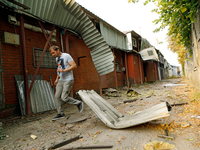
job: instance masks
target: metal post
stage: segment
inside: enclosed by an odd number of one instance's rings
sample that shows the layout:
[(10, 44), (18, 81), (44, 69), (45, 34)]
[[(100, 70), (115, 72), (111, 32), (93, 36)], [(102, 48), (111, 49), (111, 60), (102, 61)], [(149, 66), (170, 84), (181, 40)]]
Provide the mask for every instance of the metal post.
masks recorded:
[(128, 72), (127, 59), (127, 53), (125, 51), (125, 64), (126, 72), (127, 84), (128, 89), (129, 87), (129, 79)]
[[(66, 30), (64, 30), (65, 34), (65, 39), (64, 37), (65, 41), (64, 39), (65, 45), (66, 52), (70, 54), (69, 45), (69, 43), (68, 34)], [(73, 85), (70, 91), (70, 97), (74, 98), (73, 97)]]
[[(115, 78), (115, 82), (116, 90), (118, 90), (118, 86), (117, 77), (116, 67), (115, 62), (115, 58), (114, 61), (114, 68)], [(116, 55), (114, 53), (114, 49), (111, 51), (113, 51), (113, 55)]]
[[(139, 53), (139, 64), (140, 74), (141, 84), (143, 84), (142, 75), (142, 71), (141, 66), (142, 68), (141, 64), (141, 60), (140, 55)], [(138, 53), (139, 51), (139, 40), (137, 40), (138, 42), (137, 46), (138, 44)]]
[(43, 52), (38, 65), (33, 78), (29, 89), (29, 95), (30, 93), (30, 92), (34, 83), (36, 76), (39, 70), (40, 66), (42, 62), (43, 57), (47, 48), (47, 47), (52, 35), (55, 28), (55, 25), (54, 25), (50, 35), (49, 36), (46, 42), (44, 47)]
[[(47, 40), (48, 39), (46, 34), (40, 21), (38, 19), (38, 22), (41, 28), (46, 39)], [(48, 42), (49, 46), (51, 46), (51, 44), (52, 43)]]
[(100, 96), (102, 96), (102, 91), (101, 78), (99, 74), (98, 73), (100, 86), (99, 89), (100, 87)]
[(69, 53), (70, 53), (69, 47), (69, 43), (68, 34), (65, 29), (65, 40), (66, 52)]
[(23, 15), (21, 15), (20, 18), (20, 26), (21, 42), (22, 51), (23, 59), (23, 65), (24, 69), (23, 67), (24, 77), (25, 92), (26, 106), (26, 114), (29, 115), (30, 115), (30, 103), (29, 94), (28, 79), (27, 61), (26, 60), (26, 51), (25, 36), (24, 21)]

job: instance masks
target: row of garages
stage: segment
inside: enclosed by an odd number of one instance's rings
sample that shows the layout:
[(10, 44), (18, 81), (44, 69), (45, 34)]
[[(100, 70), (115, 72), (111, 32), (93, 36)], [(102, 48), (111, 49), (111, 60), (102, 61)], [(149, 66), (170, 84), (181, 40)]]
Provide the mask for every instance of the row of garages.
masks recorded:
[[(24, 76), (25, 85), (31, 79), (33, 83), (35, 81), (28, 76), (41, 75), (43, 79), (49, 82), (56, 79), (56, 62), (47, 49), (52, 45), (58, 45), (62, 51), (70, 53), (77, 65), (77, 69), (74, 72), (75, 82), (71, 94), (75, 94), (78, 90), (95, 90), (102, 94), (102, 89), (111, 87), (116, 89), (125, 86), (129, 87), (146, 82), (153, 82), (157, 80), (161, 80), (177, 74), (177, 67), (170, 65), (165, 59), (161, 52), (149, 43), (149, 42), (134, 31), (121, 32), (91, 12), (82, 7), (75, 2), (70, 0), (63, 1), (61, 0), (49, 0), (48, 4), (43, 0), (35, 2), (34, 5), (32, 1), (24, 1), (16, 0), (15, 3), (8, 1), (0, 1), (0, 35), (0, 55), (1, 59), (0, 68), (0, 102), (1, 118), (12, 115), (18, 112), (17, 106), (19, 105), (15, 76), (20, 75)], [(24, 85), (28, 95), (30, 93), (29, 88)], [(40, 63), (41, 57), (43, 62)]]

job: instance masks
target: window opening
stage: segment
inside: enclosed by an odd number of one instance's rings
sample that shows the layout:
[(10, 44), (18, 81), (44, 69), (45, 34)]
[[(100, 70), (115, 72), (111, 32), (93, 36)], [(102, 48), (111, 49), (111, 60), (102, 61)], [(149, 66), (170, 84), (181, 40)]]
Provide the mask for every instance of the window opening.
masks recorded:
[[(42, 68), (57, 68), (57, 66), (56, 61), (54, 57), (53, 58), (51, 54), (48, 49), (47, 51), (46, 49), (44, 56), (42, 60), (42, 62), (40, 66)], [(34, 64), (33, 62), (34, 67), (37, 67), (38, 65), (43, 52), (43, 49), (39, 48), (37, 48), (33, 47), (33, 60)]]

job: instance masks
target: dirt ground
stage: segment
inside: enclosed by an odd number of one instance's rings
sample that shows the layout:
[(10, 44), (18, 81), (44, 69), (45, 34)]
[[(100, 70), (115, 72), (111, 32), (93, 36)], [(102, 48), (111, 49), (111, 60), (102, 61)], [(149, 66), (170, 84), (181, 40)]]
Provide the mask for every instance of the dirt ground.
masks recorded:
[[(20, 150), (43, 150), (47, 149), (51, 146), (80, 135), (84, 138), (75, 141), (60, 148), (64, 149), (81, 146), (99, 146), (114, 145), (109, 149), (118, 150), (144, 150), (145, 144), (155, 141), (172, 144), (179, 150), (195, 150), (200, 149), (200, 143), (199, 139), (200, 133), (200, 119), (198, 119), (198, 115), (200, 115), (200, 92), (195, 89), (187, 79), (181, 78), (177, 78), (175, 79), (169, 79), (152, 83), (140, 85), (133, 87), (132, 88), (142, 95), (136, 98), (139, 100), (133, 102), (124, 104), (123, 101), (129, 99), (133, 99), (133, 97), (129, 98), (126, 93), (127, 89), (125, 87), (118, 91), (119, 97), (113, 97), (117, 95), (109, 94), (103, 95), (103, 98), (107, 100), (111, 104), (120, 112), (125, 115), (130, 115), (135, 112), (148, 108), (163, 101), (167, 101), (169, 104), (188, 103), (184, 105), (173, 106), (169, 117), (164, 118), (147, 123), (135, 126), (125, 129), (120, 129), (116, 130), (108, 128), (85, 103), (83, 113), (79, 113), (76, 107), (72, 106), (64, 106), (65, 110), (66, 118), (55, 121), (50, 120), (57, 115), (55, 110), (48, 112), (46, 112), (29, 117), (20, 117), (19, 119), (3, 123), (2, 133), (7, 136), (2, 140), (0, 140), (0, 149), (11, 150), (11, 149)], [(176, 84), (186, 84), (186, 85), (171, 87), (165, 87), (162, 85), (171, 83)], [(151, 150), (166, 150), (171, 148), (159, 148), (154, 145), (154, 148), (145, 148)], [(75, 123), (69, 123), (78, 119), (83, 119), (87, 116), (87, 119), (83, 121)], [(157, 137), (159, 135), (167, 135), (175, 139)], [(38, 137), (35, 139), (31, 138), (31, 134)], [(1, 120), (4, 122), (7, 120)]]

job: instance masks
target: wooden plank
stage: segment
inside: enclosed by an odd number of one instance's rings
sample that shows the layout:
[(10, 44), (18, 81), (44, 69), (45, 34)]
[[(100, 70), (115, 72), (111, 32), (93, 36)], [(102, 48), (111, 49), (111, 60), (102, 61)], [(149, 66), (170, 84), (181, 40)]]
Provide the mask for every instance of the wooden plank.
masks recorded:
[(69, 139), (65, 141), (59, 143), (55, 145), (48, 148), (48, 150), (50, 150), (58, 148), (68, 144), (72, 142), (80, 139), (81, 138), (83, 137), (77, 136), (76, 137)]
[(161, 135), (157, 135), (158, 137), (171, 139), (175, 139), (175, 138), (171, 136)]
[(102, 149), (111, 148), (114, 146), (112, 145), (108, 145), (106, 146), (84, 146), (78, 147), (74, 147), (62, 149), (59, 150), (69, 150), (82, 149)]
[(133, 102), (139, 100), (136, 98), (134, 99), (128, 100), (124, 100), (123, 103), (128, 103)]

